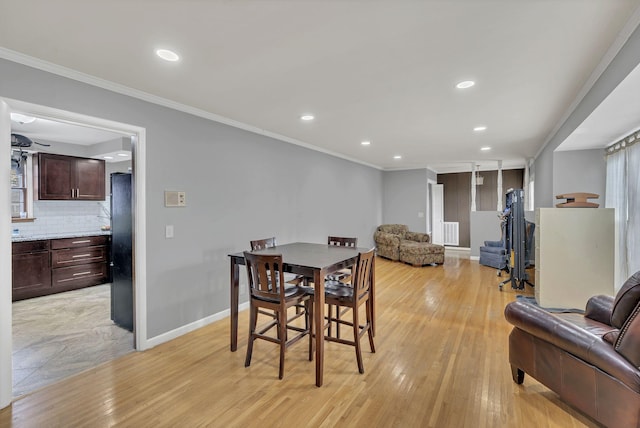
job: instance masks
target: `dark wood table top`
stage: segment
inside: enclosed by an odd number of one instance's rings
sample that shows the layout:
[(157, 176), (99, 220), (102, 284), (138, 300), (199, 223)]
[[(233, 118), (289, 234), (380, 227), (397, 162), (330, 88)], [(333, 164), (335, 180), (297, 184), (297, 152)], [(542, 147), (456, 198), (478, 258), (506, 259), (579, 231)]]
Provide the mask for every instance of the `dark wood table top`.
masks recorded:
[[(332, 246), (325, 244), (296, 242), (251, 252), (257, 254), (281, 254), (284, 262), (288, 265), (292, 265), (316, 269), (334, 267), (358, 256), (359, 253), (369, 251), (369, 248)], [(230, 256), (244, 259), (243, 251), (238, 253), (230, 254)]]

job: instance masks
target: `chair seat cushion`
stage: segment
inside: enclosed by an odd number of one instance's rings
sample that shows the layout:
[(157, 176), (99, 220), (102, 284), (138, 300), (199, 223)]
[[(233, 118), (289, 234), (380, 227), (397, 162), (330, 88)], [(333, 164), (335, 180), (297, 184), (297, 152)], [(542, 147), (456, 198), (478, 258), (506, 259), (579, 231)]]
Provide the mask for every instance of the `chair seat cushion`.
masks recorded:
[[(292, 285), (286, 285), (285, 288), (285, 299), (288, 299), (300, 296), (307, 295), (308, 293), (306, 289), (313, 287), (304, 287)], [(278, 302), (278, 299), (271, 298), (255, 293), (253, 297), (260, 300), (268, 302)], [(279, 287), (278, 290), (279, 292)]]
[(327, 296), (339, 298), (353, 298), (353, 288), (345, 284), (341, 283), (343, 285), (329, 284), (325, 284), (325, 295)]
[(331, 280), (340, 281), (347, 277), (351, 276), (351, 270), (349, 269), (344, 269), (337, 271), (327, 275), (325, 278), (327, 279), (325, 280)]

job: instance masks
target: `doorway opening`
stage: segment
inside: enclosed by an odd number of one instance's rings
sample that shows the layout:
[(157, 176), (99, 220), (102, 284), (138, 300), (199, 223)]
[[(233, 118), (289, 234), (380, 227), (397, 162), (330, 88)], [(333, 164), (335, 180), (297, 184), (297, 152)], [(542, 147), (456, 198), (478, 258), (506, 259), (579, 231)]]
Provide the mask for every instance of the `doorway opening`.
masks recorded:
[[(19, 387), (14, 390), (13, 385), (28, 385), (23, 380), (35, 374), (34, 368), (47, 360), (57, 360), (53, 370), (56, 374), (43, 372), (51, 383), (87, 368), (72, 358), (82, 350), (89, 350), (100, 342), (111, 341), (111, 349), (102, 350), (102, 356), (93, 358), (94, 366), (105, 360), (105, 355), (111, 359), (134, 349), (142, 350), (147, 348), (146, 333), (146, 286), (143, 275), (137, 274), (144, 271), (145, 264), (144, 225), (145, 213), (144, 206), (145, 130), (139, 127), (8, 99), (0, 99), (0, 135), (9, 137), (10, 133), (26, 134), (26, 128), (10, 120), (10, 113), (15, 112), (64, 127), (81, 127), (92, 132), (110, 134), (127, 142), (131, 161), (126, 167), (133, 177), (132, 198), (132, 244), (131, 258), (133, 265), (133, 316), (134, 332), (114, 333), (124, 329), (113, 330), (104, 319), (96, 325), (83, 315), (103, 316), (110, 311), (110, 285), (104, 284), (17, 302), (15, 311), (11, 303), (12, 287), (11, 277), (22, 273), (9, 270), (9, 274), (2, 274), (0, 290), (1, 296), (6, 299), (2, 304), (9, 316), (0, 316), (0, 408), (10, 403), (13, 396), (18, 396), (29, 391)], [(33, 325), (32, 318), (39, 312), (44, 312), (44, 318), (50, 318), (44, 325), (52, 329), (50, 341), (54, 346), (39, 354), (33, 350), (28, 350), (30, 339), (15, 339), (13, 326), (15, 317), (22, 317), (20, 322)], [(14, 238), (37, 222), (35, 218), (27, 223), (12, 223), (7, 219), (0, 231), (1, 244), (10, 250)], [(101, 218), (107, 231), (110, 215), (109, 204), (94, 202), (91, 208), (100, 210), (95, 217)], [(82, 336), (83, 324), (93, 324), (83, 330), (91, 332), (87, 337), (92, 338), (92, 344), (75, 341)], [(34, 138), (47, 143), (59, 141), (62, 137), (31, 134)], [(8, 170), (10, 148), (6, 147), (0, 159)], [(107, 187), (111, 172), (120, 172), (121, 167), (105, 167)], [(2, 253), (10, 255), (0, 263), (4, 266), (11, 266), (11, 251)], [(62, 333), (57, 329), (66, 323), (69, 331)], [(59, 146), (74, 151), (73, 145), (64, 143)], [(55, 208), (61, 209), (58, 201), (47, 201)], [(63, 338), (76, 340), (64, 345)], [(33, 336), (31, 342), (43, 342)], [(35, 387), (43, 385), (40, 381), (34, 383)], [(65, 321), (77, 320), (76, 325)], [(29, 152), (25, 150), (25, 156), (30, 157)], [(62, 306), (55, 309), (61, 300)], [(33, 207), (36, 211), (43, 207)], [(68, 366), (60, 365), (66, 361)]]

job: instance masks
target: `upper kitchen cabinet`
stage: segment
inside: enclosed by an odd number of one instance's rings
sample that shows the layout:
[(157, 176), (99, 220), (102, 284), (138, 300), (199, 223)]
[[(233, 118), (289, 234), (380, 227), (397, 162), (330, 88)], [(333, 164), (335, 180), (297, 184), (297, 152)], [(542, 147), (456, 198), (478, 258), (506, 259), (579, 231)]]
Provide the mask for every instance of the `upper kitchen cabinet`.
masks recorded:
[(37, 187), (36, 194), (39, 200), (105, 200), (105, 160), (92, 159), (45, 153), (38, 153), (37, 162), (33, 162), (35, 166), (34, 182)]

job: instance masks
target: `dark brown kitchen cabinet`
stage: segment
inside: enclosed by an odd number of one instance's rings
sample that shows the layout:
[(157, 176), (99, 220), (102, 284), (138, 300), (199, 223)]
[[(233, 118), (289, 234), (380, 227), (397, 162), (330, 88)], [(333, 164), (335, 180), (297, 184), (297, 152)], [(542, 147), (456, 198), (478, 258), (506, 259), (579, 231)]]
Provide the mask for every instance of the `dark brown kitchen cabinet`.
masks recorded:
[(62, 292), (105, 283), (109, 281), (109, 259), (110, 237), (105, 235), (33, 241), (14, 242), (12, 246), (13, 292), (12, 301)]
[(45, 153), (39, 153), (35, 164), (35, 183), (37, 187), (37, 195), (39, 200), (105, 200), (105, 165), (104, 160), (92, 159)]
[(52, 287), (60, 291), (75, 289), (104, 283), (108, 281), (108, 250), (109, 236), (90, 236), (85, 237), (57, 239), (51, 240), (51, 259)]
[(49, 244), (49, 240), (41, 240), (37, 241), (16, 242), (12, 244), (12, 300), (19, 300), (38, 296), (51, 293), (51, 274)]

